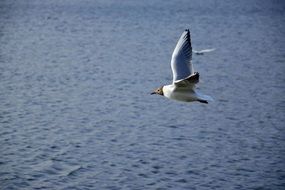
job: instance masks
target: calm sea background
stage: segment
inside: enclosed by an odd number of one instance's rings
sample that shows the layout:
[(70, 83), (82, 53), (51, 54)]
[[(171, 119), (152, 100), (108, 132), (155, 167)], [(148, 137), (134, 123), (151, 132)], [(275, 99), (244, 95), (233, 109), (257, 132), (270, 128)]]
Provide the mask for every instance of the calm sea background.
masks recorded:
[[(169, 190), (248, 189), (261, 190), (280, 190), (285, 188), (285, 3), (281, 0), (243, 0), (239, 1), (223, 0), (209, 0), (197, 1), (179, 0), (175, 1), (151, 0), (140, 1), (126, 0), (122, 1), (110, 0), (0, 0), (0, 190), (22, 189), (107, 190), (142, 190), (146, 189)], [(193, 49), (216, 48), (216, 51), (200, 56), (193, 56), (194, 68), (201, 73), (200, 91), (213, 97), (215, 101), (207, 105), (196, 103), (183, 103), (172, 101), (160, 96), (149, 96), (150, 92), (161, 85), (171, 83), (172, 77), (170, 62), (172, 52), (180, 35), (186, 27), (191, 29)]]

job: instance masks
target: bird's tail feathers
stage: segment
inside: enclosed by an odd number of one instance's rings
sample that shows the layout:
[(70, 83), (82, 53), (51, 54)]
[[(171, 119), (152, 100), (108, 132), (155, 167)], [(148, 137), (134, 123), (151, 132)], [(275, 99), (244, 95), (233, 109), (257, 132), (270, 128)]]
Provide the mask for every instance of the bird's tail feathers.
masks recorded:
[(214, 100), (211, 96), (205, 95), (199, 93), (198, 95), (197, 93), (198, 100), (199, 102), (204, 103), (213, 102)]

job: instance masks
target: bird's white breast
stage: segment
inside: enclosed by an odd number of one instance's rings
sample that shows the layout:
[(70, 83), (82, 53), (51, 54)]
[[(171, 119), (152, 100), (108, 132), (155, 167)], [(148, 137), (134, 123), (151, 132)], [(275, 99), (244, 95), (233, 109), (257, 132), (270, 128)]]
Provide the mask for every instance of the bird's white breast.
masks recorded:
[(170, 99), (174, 99), (174, 100), (190, 102), (191, 101), (196, 101), (198, 99), (196, 94), (192, 89), (186, 88), (178, 88), (174, 86), (176, 85), (167, 85), (163, 87), (163, 90), (164, 96)]
[(163, 87), (163, 92), (164, 96), (171, 99), (171, 97), (173, 94), (173, 93), (175, 86), (173, 85), (167, 85)]

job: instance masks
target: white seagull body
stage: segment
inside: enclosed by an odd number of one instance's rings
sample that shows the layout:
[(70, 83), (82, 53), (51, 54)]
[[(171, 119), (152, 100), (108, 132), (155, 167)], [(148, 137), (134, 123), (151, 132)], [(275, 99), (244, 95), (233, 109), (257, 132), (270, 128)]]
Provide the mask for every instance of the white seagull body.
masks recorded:
[(157, 94), (162, 95), (168, 98), (180, 101), (189, 102), (197, 101), (203, 103), (207, 103), (213, 99), (209, 96), (203, 95), (195, 91), (195, 86), (199, 81), (199, 73), (194, 71), (192, 63), (191, 64), (192, 58), (192, 48), (191, 43), (190, 32), (187, 28), (182, 34), (176, 46), (172, 55), (171, 65), (173, 76), (173, 80), (172, 84), (163, 86), (156, 89), (152, 94)]

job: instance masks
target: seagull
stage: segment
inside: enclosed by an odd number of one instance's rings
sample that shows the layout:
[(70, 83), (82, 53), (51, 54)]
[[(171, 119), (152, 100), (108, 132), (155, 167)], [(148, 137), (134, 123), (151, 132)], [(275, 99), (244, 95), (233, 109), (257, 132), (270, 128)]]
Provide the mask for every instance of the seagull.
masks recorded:
[(210, 52), (215, 51), (215, 48), (213, 48), (209, 49), (197, 50), (192, 49), (194, 50), (191, 51), (197, 55), (204, 55), (202, 54)]
[(170, 99), (186, 102), (191, 102), (196, 101), (201, 103), (208, 104), (208, 101), (213, 101), (213, 99), (209, 96), (201, 94), (195, 91), (195, 86), (199, 81), (199, 73), (194, 71), (193, 66), (191, 62), (192, 58), (192, 48), (191, 43), (190, 32), (187, 28), (182, 34), (178, 41), (176, 46), (172, 55), (171, 64), (172, 71), (173, 75), (173, 80), (172, 84), (162, 86), (153, 91), (151, 94), (155, 94), (164, 96)]

